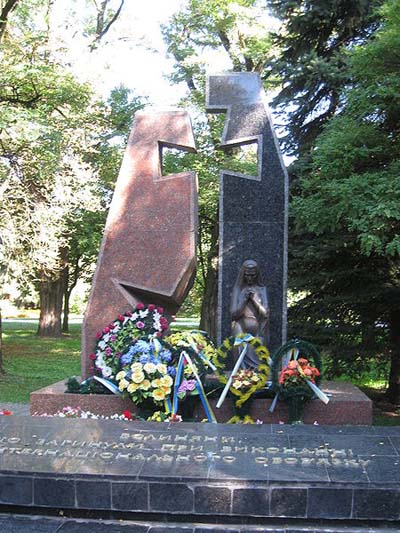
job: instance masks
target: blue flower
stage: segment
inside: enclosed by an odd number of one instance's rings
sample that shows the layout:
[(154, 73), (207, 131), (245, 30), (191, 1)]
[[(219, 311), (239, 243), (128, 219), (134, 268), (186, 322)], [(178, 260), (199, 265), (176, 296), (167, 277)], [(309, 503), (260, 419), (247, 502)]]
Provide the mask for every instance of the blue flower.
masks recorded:
[(175, 377), (176, 373), (176, 371), (175, 367), (171, 366), (169, 366), (168, 368), (167, 366), (167, 371), (168, 375), (172, 376), (170, 377)]
[(126, 365), (131, 363), (133, 358), (133, 353), (132, 355), (130, 349), (129, 351), (121, 356), (120, 360), (122, 364), (122, 365)]
[(133, 345), (132, 345), (129, 351), (131, 352), (132, 350), (132, 355), (134, 355), (140, 352), (141, 353), (148, 353), (150, 352), (150, 348), (149, 344), (145, 341), (141, 340), (139, 340)]
[(166, 349), (165, 349), (160, 352), (160, 357), (163, 363), (168, 363), (171, 361), (172, 357), (172, 355), (170, 351)]
[(139, 362), (143, 364), (150, 362), (151, 358), (148, 354), (142, 354), (139, 358)]

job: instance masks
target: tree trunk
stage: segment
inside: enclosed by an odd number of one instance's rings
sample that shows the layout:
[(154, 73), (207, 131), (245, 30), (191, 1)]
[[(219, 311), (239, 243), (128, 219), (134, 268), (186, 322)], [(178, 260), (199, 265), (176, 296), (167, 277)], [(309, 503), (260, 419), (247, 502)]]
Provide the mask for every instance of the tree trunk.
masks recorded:
[(63, 311), (62, 332), (64, 333), (69, 333), (69, 304), (71, 293), (70, 289), (69, 291), (67, 288), (64, 292), (63, 305)]
[(70, 266), (66, 266), (63, 272), (64, 280), (64, 299), (63, 322), (62, 329), (63, 333), (69, 333), (69, 316), (70, 308), (69, 304), (71, 295), (73, 290), (77, 284), (80, 275), (82, 271), (80, 264), (80, 256), (78, 255), (75, 259), (73, 267), (72, 272)]
[(40, 314), (38, 332), (38, 336), (58, 337), (62, 337), (61, 324), (61, 319), (62, 305), (64, 290), (64, 279), (61, 274), (56, 280), (43, 279), (40, 283)]
[(389, 386), (386, 392), (386, 396), (389, 401), (394, 404), (400, 404), (400, 310), (398, 309), (391, 312), (389, 318), (391, 353), (391, 364), (389, 376)]
[(64, 290), (63, 299), (63, 310), (62, 333), (69, 333), (69, 305), (71, 293), (73, 287), (69, 287), (69, 281), (70, 273), (68, 265), (64, 269), (62, 274), (63, 280), (63, 286)]
[(2, 319), (1, 308), (0, 311), (0, 374), (5, 374), (5, 372), (3, 364), (3, 353), (2, 334)]
[(217, 314), (218, 292), (218, 272), (217, 268), (213, 266), (211, 261), (207, 274), (201, 310), (201, 314), (200, 329), (207, 332), (212, 341), (217, 343)]

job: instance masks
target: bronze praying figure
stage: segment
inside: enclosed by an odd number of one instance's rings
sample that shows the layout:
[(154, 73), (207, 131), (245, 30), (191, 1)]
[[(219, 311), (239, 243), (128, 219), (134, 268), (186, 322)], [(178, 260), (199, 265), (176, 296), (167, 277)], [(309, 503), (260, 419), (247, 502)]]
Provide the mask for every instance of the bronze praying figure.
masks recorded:
[[(233, 288), (231, 303), (232, 335), (237, 336), (238, 334), (247, 333), (259, 338), (266, 345), (268, 345), (269, 339), (269, 308), (268, 303), (267, 290), (261, 279), (260, 270), (256, 261), (249, 259), (244, 262), (240, 270), (235, 284)], [(256, 368), (260, 363), (259, 359), (250, 345), (248, 345), (247, 351), (242, 365), (248, 368)]]

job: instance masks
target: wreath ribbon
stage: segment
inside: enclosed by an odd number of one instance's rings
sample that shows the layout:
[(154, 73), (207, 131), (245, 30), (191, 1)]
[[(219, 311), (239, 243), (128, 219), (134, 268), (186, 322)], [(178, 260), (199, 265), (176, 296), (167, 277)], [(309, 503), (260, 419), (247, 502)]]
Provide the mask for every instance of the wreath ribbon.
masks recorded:
[(209, 403), (199, 376), (196, 370), (188, 353), (183, 351), (180, 356), (177, 369), (174, 386), (173, 402), (172, 409), (172, 414), (176, 414), (178, 407), (179, 399), (178, 395), (179, 387), (182, 381), (184, 362), (186, 360), (195, 378), (196, 382), (196, 387), (198, 391), (205, 413), (209, 422), (218, 423)]
[(240, 346), (245, 343), (245, 345), (240, 354), (232, 371), (224, 388), (216, 405), (216, 408), (220, 408), (222, 405), (230, 388), (233, 378), (237, 373), (247, 352), (248, 346), (248, 341), (254, 338), (252, 335), (248, 335), (242, 339), (235, 338), (234, 342), (234, 346)]

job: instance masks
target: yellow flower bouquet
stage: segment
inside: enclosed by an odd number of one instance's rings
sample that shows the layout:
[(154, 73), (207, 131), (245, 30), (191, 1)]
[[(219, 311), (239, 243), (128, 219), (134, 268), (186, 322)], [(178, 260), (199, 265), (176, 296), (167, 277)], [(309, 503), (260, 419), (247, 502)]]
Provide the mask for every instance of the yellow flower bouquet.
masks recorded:
[(162, 363), (155, 364), (151, 362), (143, 363), (135, 362), (120, 371), (116, 376), (119, 390), (130, 397), (135, 404), (139, 405), (148, 400), (157, 405), (164, 404), (165, 399), (170, 396), (173, 384), (173, 379), (168, 373), (168, 369), (166, 365)]

